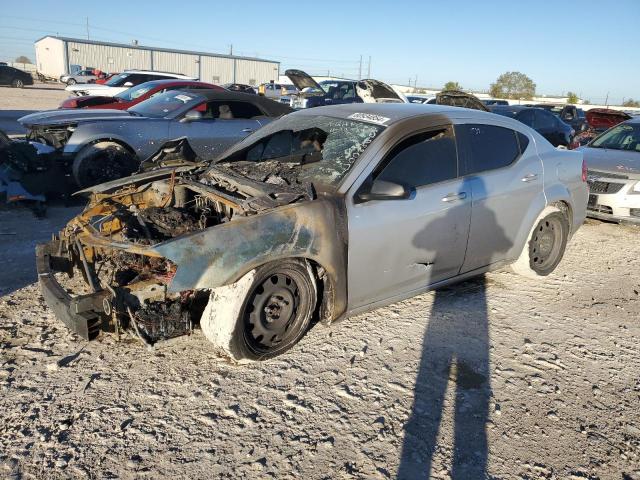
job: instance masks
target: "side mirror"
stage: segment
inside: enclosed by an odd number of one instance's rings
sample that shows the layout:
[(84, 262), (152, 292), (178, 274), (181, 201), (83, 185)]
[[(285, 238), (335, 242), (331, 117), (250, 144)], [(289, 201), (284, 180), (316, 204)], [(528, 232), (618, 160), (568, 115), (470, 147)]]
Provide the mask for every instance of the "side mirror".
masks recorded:
[(356, 198), (361, 202), (376, 200), (397, 200), (410, 198), (413, 192), (413, 188), (395, 182), (380, 180), (376, 180), (371, 183), (363, 185), (363, 188), (356, 194)]
[(180, 121), (181, 122), (185, 123), (200, 120), (202, 119), (202, 113), (196, 110), (189, 110)]
[(132, 82), (126, 82), (122, 85), (125, 87), (130, 87), (134, 86)]

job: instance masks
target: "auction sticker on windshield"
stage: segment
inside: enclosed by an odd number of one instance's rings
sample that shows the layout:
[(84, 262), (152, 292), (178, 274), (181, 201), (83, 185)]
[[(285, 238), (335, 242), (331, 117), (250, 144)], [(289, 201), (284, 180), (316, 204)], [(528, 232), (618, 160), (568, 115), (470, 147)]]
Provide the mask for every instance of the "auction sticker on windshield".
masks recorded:
[(176, 94), (175, 98), (184, 102), (185, 103), (186, 103), (194, 98), (187, 95), (181, 94), (177, 95)]
[(348, 117), (349, 119), (358, 120), (362, 121), (381, 125), (385, 125), (390, 119), (390, 118), (378, 115), (366, 113), (353, 113)]

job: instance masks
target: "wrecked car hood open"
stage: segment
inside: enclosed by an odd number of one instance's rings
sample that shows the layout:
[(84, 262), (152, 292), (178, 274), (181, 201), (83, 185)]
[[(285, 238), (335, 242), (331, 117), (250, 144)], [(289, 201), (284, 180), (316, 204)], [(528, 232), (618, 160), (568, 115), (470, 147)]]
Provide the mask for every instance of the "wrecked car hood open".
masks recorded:
[(405, 103), (405, 100), (398, 95), (390, 86), (383, 82), (372, 79), (365, 79), (357, 82), (356, 87), (357, 93), (364, 103)]

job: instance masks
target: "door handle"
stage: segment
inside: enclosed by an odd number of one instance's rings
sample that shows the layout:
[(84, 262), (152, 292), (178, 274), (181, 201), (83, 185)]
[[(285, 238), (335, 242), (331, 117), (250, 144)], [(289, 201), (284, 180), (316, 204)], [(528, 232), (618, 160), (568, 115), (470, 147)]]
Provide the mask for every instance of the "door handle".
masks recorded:
[(249, 133), (255, 131), (251, 128), (245, 128), (241, 130), (242, 132)]
[(521, 180), (524, 182), (529, 182), (534, 180), (539, 176), (536, 174), (528, 174), (521, 178)]
[(466, 198), (466, 192), (460, 192), (458, 193), (451, 193), (442, 198), (443, 203), (444, 202), (454, 202), (452, 201), (462, 200)]

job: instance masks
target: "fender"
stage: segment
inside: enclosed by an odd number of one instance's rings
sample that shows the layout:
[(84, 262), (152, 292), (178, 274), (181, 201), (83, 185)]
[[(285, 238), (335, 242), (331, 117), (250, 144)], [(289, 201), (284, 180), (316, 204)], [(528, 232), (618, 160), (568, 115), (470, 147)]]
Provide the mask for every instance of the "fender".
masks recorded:
[(68, 143), (64, 146), (63, 153), (65, 155), (74, 156), (85, 147), (92, 144), (97, 143), (100, 141), (109, 141), (117, 143), (121, 145), (131, 152), (136, 155), (138, 154), (125, 138), (120, 135), (102, 132), (86, 137), (84, 137), (82, 143), (73, 143), (73, 135)]
[(234, 283), (250, 271), (266, 263), (288, 258), (303, 258), (313, 261), (325, 270), (333, 288), (333, 309), (330, 321), (339, 317), (346, 309), (347, 296), (346, 273), (346, 222), (340, 212), (340, 202), (333, 199), (318, 199), (308, 202), (286, 206), (266, 213), (244, 218), (236, 218), (231, 222), (221, 224), (214, 227), (156, 245), (153, 250), (177, 265), (177, 271), (168, 287), (170, 292), (198, 289), (210, 289)]

